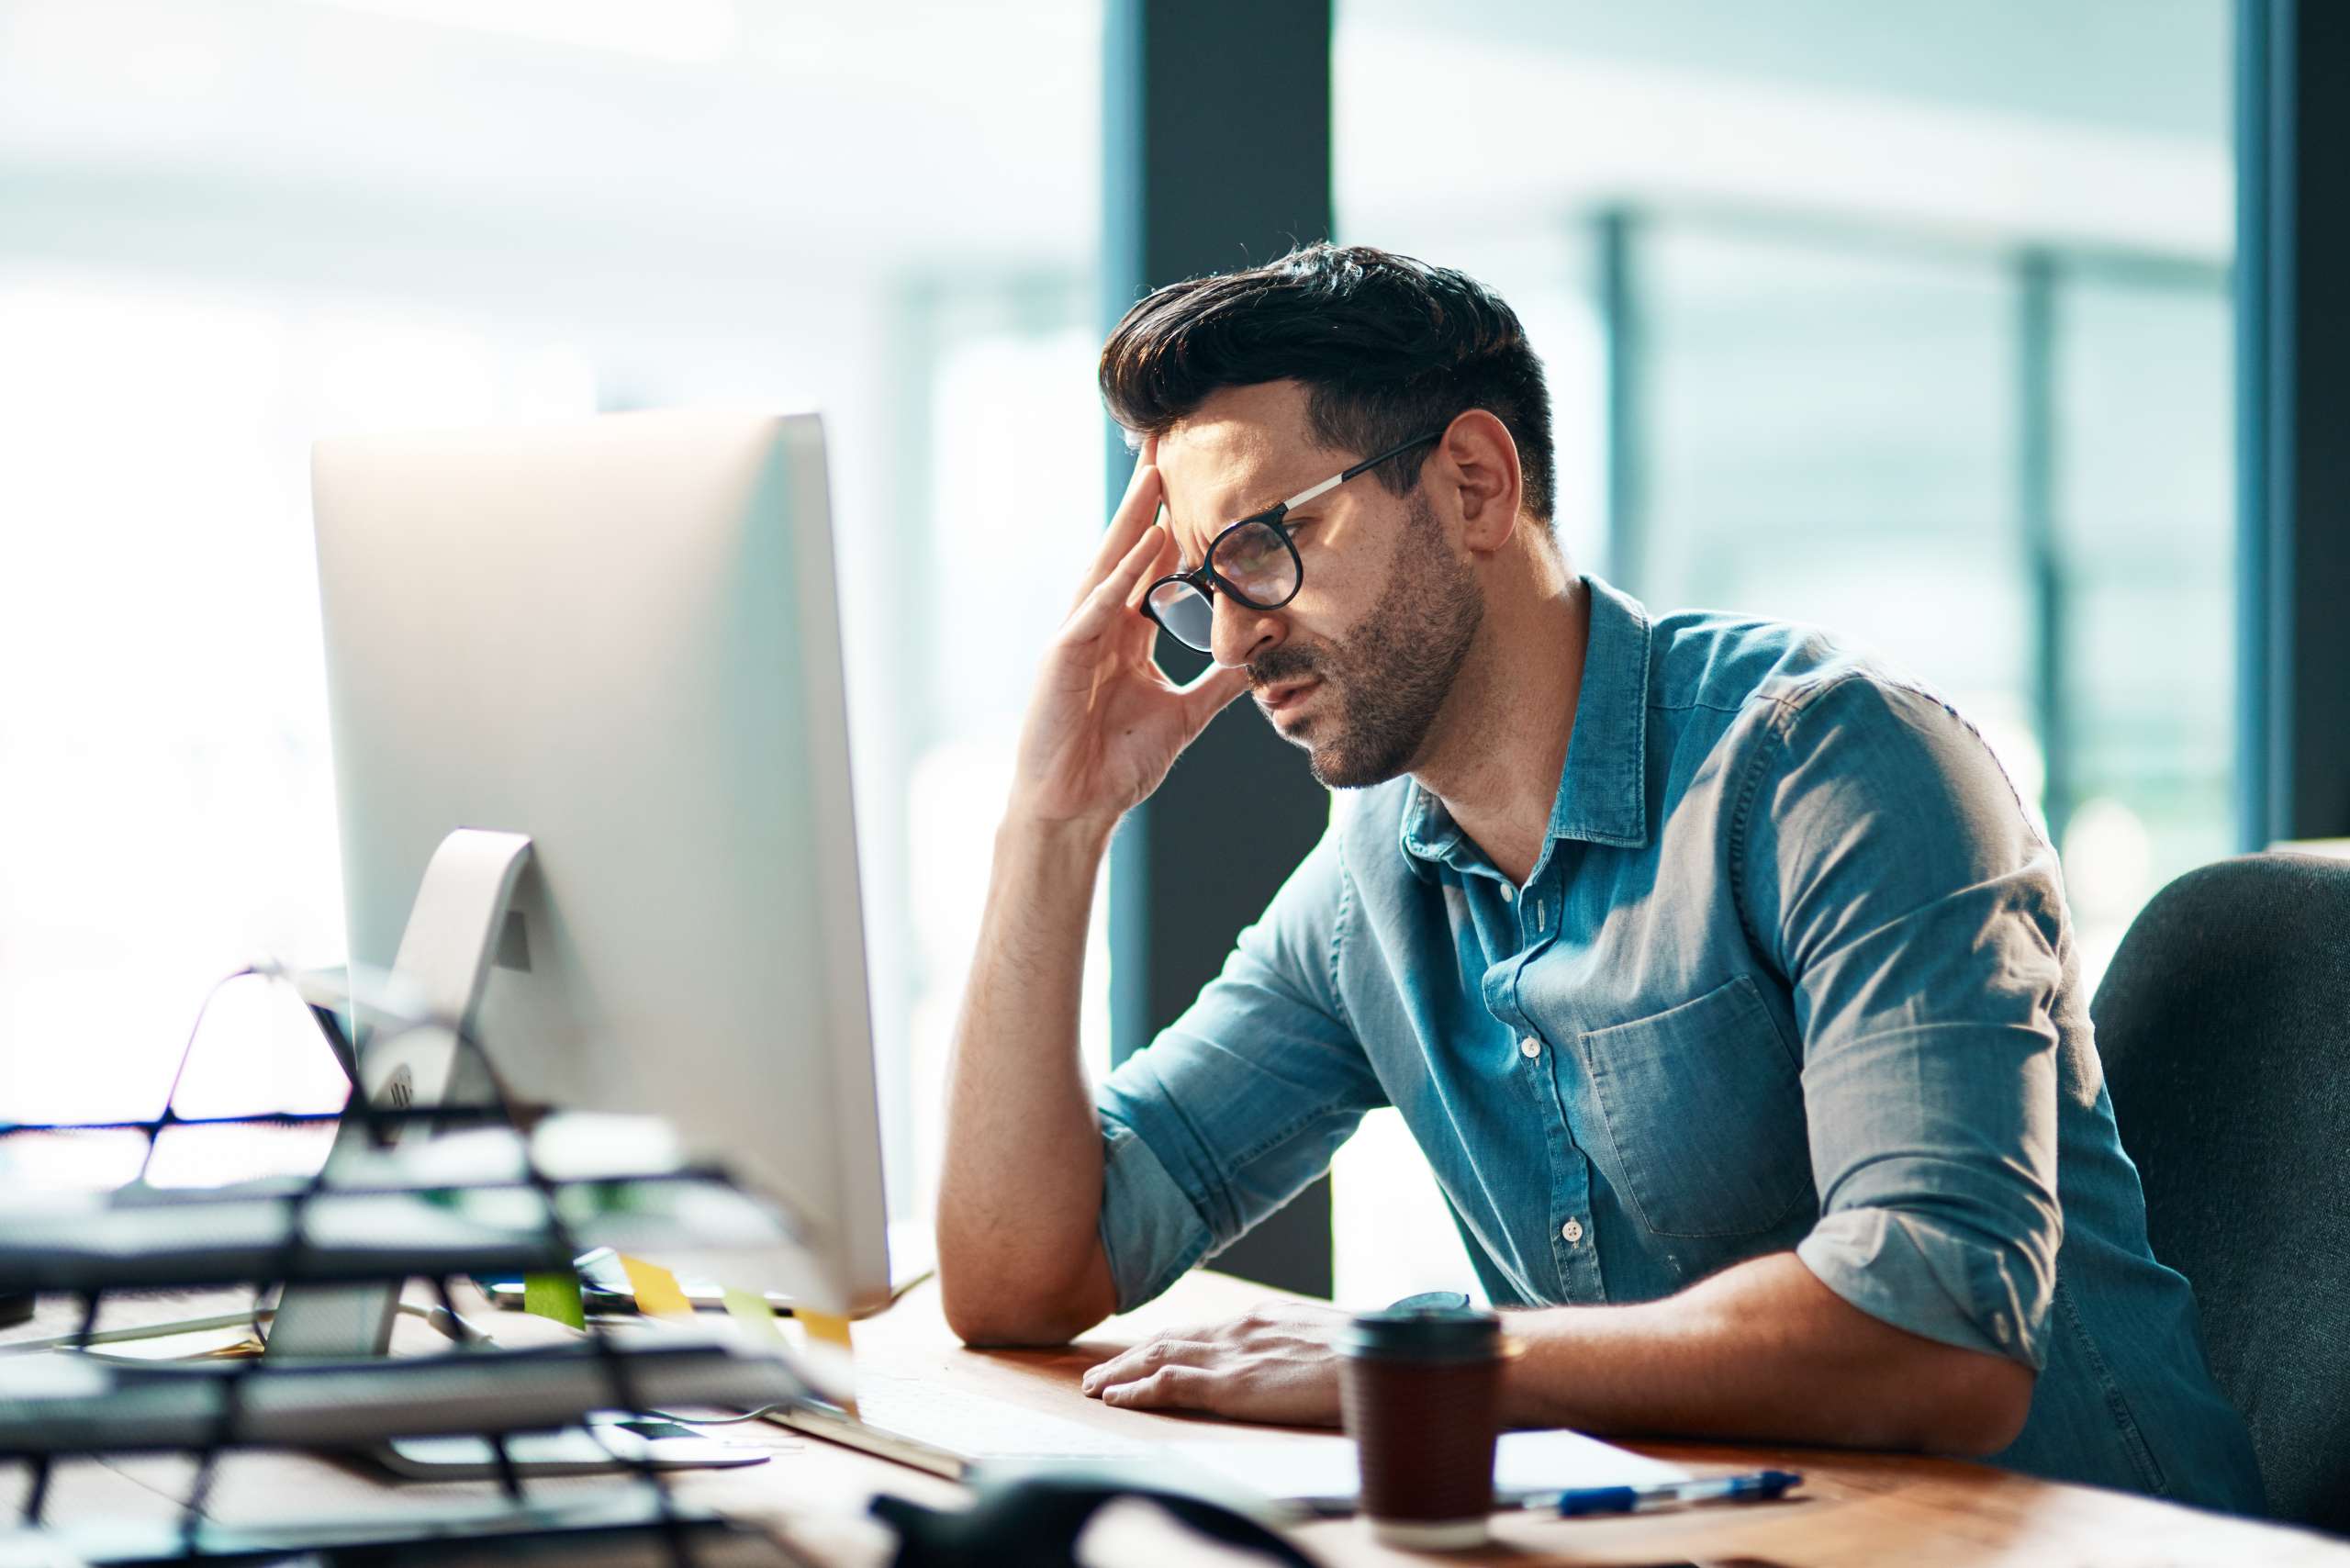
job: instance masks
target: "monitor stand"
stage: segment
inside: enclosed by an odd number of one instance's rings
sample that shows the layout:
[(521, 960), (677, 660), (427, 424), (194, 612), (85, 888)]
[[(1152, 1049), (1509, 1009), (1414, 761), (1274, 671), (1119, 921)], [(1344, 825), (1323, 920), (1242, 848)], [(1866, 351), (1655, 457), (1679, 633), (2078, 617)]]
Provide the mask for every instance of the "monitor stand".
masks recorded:
[[(464, 827), (448, 834), (428, 863), (393, 965), (394, 982), (409, 1003), (427, 1017), (456, 1023), (413, 1027), (364, 1045), (353, 1029), (353, 1099), (401, 1110), (492, 1103), (497, 1095), (482, 1052), (468, 1047), (481, 995), (504, 943), (512, 894), (532, 850), (525, 834)], [(768, 1457), (759, 1448), (707, 1438), (674, 1423), (615, 1414), (594, 1418), (589, 1428), (509, 1437), (505, 1445), (514, 1471), (524, 1475), (753, 1464)], [(287, 1283), (281, 1295), (266, 1343), (265, 1357), (359, 1359), (389, 1356), (399, 1284), (325, 1285)], [(403, 1476), (453, 1480), (505, 1475), (493, 1445), (481, 1438), (392, 1439), (372, 1451), (378, 1462)], [(341, 1126), (328, 1160), (372, 1140), (364, 1116), (351, 1115)], [(399, 1123), (385, 1130), (392, 1140), (412, 1123)]]

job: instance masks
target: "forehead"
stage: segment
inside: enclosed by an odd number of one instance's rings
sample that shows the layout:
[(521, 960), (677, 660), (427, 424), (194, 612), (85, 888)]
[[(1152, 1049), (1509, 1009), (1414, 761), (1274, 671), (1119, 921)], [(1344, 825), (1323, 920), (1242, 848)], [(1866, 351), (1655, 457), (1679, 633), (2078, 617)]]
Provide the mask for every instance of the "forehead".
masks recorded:
[(1321, 447), (1308, 425), (1305, 389), (1292, 381), (1221, 390), (1159, 439), (1158, 456), (1170, 526), (1187, 558), (1195, 559), (1215, 532), (1240, 517), (1270, 506), (1322, 480), (1350, 460), (1347, 454)]

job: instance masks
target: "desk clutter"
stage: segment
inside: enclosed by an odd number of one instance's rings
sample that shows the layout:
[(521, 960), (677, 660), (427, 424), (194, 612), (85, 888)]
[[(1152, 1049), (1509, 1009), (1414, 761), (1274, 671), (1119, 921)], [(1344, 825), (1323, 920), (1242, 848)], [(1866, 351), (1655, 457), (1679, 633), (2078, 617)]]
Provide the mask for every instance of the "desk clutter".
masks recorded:
[[(0, 1151), (19, 1141), (129, 1138), (142, 1146), (135, 1176), (102, 1192), (19, 1185), (0, 1202), (0, 1296), (72, 1305), (68, 1331), (0, 1341), (0, 1462), (27, 1476), (18, 1518), (0, 1528), (0, 1568), (135, 1568), (168, 1563), (378, 1568), (515, 1561), (687, 1568), (745, 1568), (806, 1561), (783, 1533), (677, 1496), (674, 1473), (758, 1467), (778, 1450), (706, 1431), (774, 1414), (855, 1415), (845, 1322), (793, 1304), (800, 1338), (787, 1340), (768, 1291), (680, 1281), (655, 1255), (715, 1281), (765, 1278), (807, 1244), (802, 1216), (688, 1154), (666, 1124), (647, 1116), (516, 1111), (464, 1030), (415, 1012), (377, 1008), (373, 1050), (399, 1045), (404, 1061), (471, 1054), (466, 1070), (445, 1062), (439, 1081), (484, 1086), (487, 1100), (352, 1092), (337, 1112), (215, 1116), (180, 1113), (185, 1057), (160, 1114), (141, 1121), (0, 1125)], [(1007, 1540), (1044, 1562), (1069, 1562), (1066, 1540), (1103, 1501), (1148, 1497), (1190, 1531), (1288, 1563), (1306, 1561), (1267, 1529), (1268, 1501), (1228, 1491), (1203, 1469), (1198, 1478), (1237, 1508), (1126, 1478), (1037, 1475), (978, 1479), (987, 1532), (973, 1537), (962, 1514), (876, 1507), (901, 1562), (997, 1562)], [(227, 1457), (253, 1450), (320, 1456), (388, 1483), (496, 1481), (499, 1498), (410, 1493), (396, 1506), (221, 1523), (209, 1508)], [(185, 1455), (193, 1464), (173, 1520), (50, 1516), (54, 1484), (70, 1460), (119, 1465), (143, 1455)], [(259, 1145), (300, 1128), (333, 1141), (306, 1173), (252, 1176), (170, 1156), (175, 1137)], [(105, 1321), (110, 1302), (146, 1318), (157, 1294), (249, 1291), (245, 1310), (119, 1327)], [(528, 1344), (504, 1345), (459, 1308), (459, 1286), (542, 1319)], [(341, 1061), (360, 1059), (316, 982), (297, 980)], [(394, 1323), (420, 1319), (446, 1347), (392, 1354)], [(610, 1476), (591, 1490), (533, 1487), (538, 1477)]]
[[(0, 1563), (107, 1565), (194, 1561), (386, 1563), (541, 1550), (571, 1562), (649, 1560), (686, 1565), (788, 1561), (769, 1538), (676, 1502), (663, 1478), (672, 1467), (764, 1463), (764, 1450), (713, 1440), (666, 1416), (669, 1407), (776, 1406), (811, 1397), (847, 1398), (845, 1370), (795, 1351), (755, 1292), (709, 1327), (672, 1317), (621, 1324), (576, 1315), (571, 1342), (502, 1348), (457, 1311), (452, 1282), (476, 1274), (518, 1273), (578, 1307), (574, 1260), (588, 1247), (710, 1258), (781, 1253), (800, 1245), (798, 1217), (742, 1188), (723, 1168), (688, 1161), (666, 1126), (650, 1118), (551, 1113), (527, 1126), (501, 1099), (474, 1105), (351, 1103), (335, 1114), (183, 1117), (176, 1081), (160, 1114), (144, 1122), (0, 1126), (0, 1140), (101, 1133), (145, 1139), (139, 1176), (108, 1193), (15, 1193), (0, 1203), (0, 1295), (65, 1294), (76, 1303), (74, 1331), (0, 1345), (0, 1459), (29, 1473), (20, 1518), (0, 1535)], [(313, 1450), (406, 1475), (497, 1477), (503, 1503), (225, 1529), (206, 1518), (207, 1495), (222, 1455), (243, 1449)], [(45, 1517), (56, 1467), (69, 1458), (160, 1452), (192, 1455), (196, 1464), (177, 1524), (166, 1529)], [(156, 1149), (172, 1132), (211, 1128), (210, 1136), (307, 1124), (336, 1125), (334, 1147), (314, 1173), (182, 1189), (151, 1182)], [(250, 1286), (249, 1312), (125, 1331), (101, 1327), (106, 1305), (127, 1294)], [(153, 1360), (139, 1342), (173, 1331), (226, 1328), (251, 1338), (188, 1359)], [(529, 1476), (612, 1471), (621, 1483), (586, 1497), (534, 1498)], [(420, 1315), (451, 1342), (439, 1353), (389, 1355), (393, 1316)], [(403, 1288), (428, 1280), (435, 1305), (402, 1304)], [(475, 1048), (454, 1030), (443, 1030), (453, 1051)]]

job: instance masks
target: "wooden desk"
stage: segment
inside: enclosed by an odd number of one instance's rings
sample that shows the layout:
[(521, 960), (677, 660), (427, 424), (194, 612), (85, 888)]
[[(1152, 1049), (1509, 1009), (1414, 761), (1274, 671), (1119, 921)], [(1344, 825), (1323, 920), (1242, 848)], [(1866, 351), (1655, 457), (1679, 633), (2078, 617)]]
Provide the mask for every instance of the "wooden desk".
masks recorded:
[[(1628, 1445), (1704, 1472), (1773, 1464), (1806, 1473), (1804, 1494), (1791, 1502), (1608, 1519), (1563, 1521), (1520, 1514), (1497, 1519), (1494, 1545), (1483, 1552), (1427, 1557), (1381, 1547), (1353, 1520), (1314, 1523), (1297, 1532), (1308, 1552), (1329, 1563), (1644, 1564), (1746, 1560), (1792, 1568), (1916, 1568), (1998, 1563), (2136, 1564), (2180, 1562), (2350, 1565), (2350, 1543), (2091, 1488), (2055, 1484), (1954, 1461), (1828, 1450), (1642, 1442)], [(1285, 1431), (1105, 1407), (1076, 1392), (1081, 1372), (1154, 1328), (1234, 1316), (1270, 1293), (1225, 1276), (1195, 1272), (1158, 1302), (1060, 1351), (974, 1352), (957, 1346), (942, 1323), (934, 1286), (926, 1285), (856, 1331), (858, 1362), (879, 1375), (924, 1378), (1102, 1428), (1150, 1439), (1216, 1437), (1279, 1444)], [(956, 1501), (960, 1489), (935, 1477), (756, 1422), (732, 1431), (775, 1452), (766, 1466), (676, 1475), (679, 1496), (768, 1524), (821, 1560), (845, 1567), (887, 1562), (889, 1539), (862, 1515), (868, 1497), (882, 1490), (937, 1504)], [(207, 1514), (230, 1521), (393, 1509), (495, 1497), (488, 1484), (398, 1484), (326, 1459), (267, 1452), (224, 1461)], [(182, 1458), (84, 1461), (64, 1468), (51, 1492), (50, 1519), (173, 1518), (193, 1467)], [(1102, 1560), (1181, 1565), (1189, 1555), (1151, 1521), (1136, 1518), (1118, 1523)], [(106, 1323), (153, 1321), (219, 1306), (185, 1300), (129, 1303)], [(483, 1308), (499, 1339), (516, 1344), (561, 1329)], [(67, 1303), (46, 1303), (39, 1321), (5, 1336), (22, 1338), (70, 1328)], [(612, 1485), (609, 1479), (537, 1481), (532, 1489), (553, 1496)], [(0, 1506), (22, 1497), (21, 1476), (0, 1481)], [(1198, 1561), (1230, 1563), (1228, 1554), (1201, 1552)]]

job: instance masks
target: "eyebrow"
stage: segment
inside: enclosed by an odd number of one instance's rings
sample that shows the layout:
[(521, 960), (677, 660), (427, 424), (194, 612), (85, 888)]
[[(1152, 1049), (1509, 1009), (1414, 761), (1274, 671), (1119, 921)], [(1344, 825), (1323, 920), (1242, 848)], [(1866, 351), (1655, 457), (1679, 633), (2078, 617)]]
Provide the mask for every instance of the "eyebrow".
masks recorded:
[[(1195, 556), (1182, 546), (1179, 538), (1179, 550), (1186, 563), (1194, 565), (1204, 558), (1206, 549), (1227, 530), (1241, 521), (1268, 510), (1272, 502), (1264, 507), (1256, 508), (1225, 519), (1210, 527), (1204, 534), (1202, 551)], [(1174, 532), (1171, 521), (1169, 525), (1170, 533)]]
[[(1214, 525), (1206, 538), (1210, 544), (1226, 530), (1241, 521), (1258, 517), (1300, 494), (1300, 490), (1289, 490), (1273, 496), (1260, 504), (1239, 510)], [(1309, 506), (1326, 498), (1331, 487), (1325, 482), (1316, 482), (1304, 488), (1320, 490), (1300, 505)], [(1283, 522), (1285, 527), (1291, 519), (1285, 517)]]

